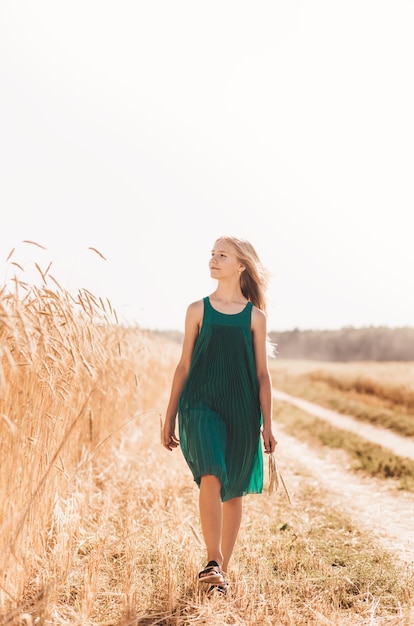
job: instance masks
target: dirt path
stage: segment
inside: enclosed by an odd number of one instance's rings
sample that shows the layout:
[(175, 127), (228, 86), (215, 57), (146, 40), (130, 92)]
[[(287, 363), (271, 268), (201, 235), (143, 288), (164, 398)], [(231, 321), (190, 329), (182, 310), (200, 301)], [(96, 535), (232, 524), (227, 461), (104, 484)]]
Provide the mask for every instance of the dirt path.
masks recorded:
[[(394, 482), (359, 476), (347, 469), (346, 455), (341, 451), (326, 450), (322, 454), (313, 450), (310, 446), (290, 436), (279, 427), (277, 455), (280, 467), (293, 497), (294, 506), (298, 505), (294, 500), (295, 481), (300, 480), (300, 474), (314, 476), (315, 483), (327, 490), (332, 498), (332, 505), (346, 511), (353, 519), (355, 524), (360, 524), (370, 531), (385, 548), (410, 567), (414, 566), (414, 494), (398, 490)], [(399, 443), (409, 444), (413, 445), (412, 441), (394, 436), (390, 438), (390, 432), (370, 426), (367, 430), (361, 428), (361, 423), (347, 416), (340, 415), (309, 402), (275, 391), (273, 396), (278, 400), (290, 403), (339, 427), (354, 431), (372, 441), (389, 448), (401, 455), (408, 456), (414, 454), (407, 445), (401, 448), (395, 447)], [(357, 430), (354, 422), (358, 424)]]
[(329, 422), (336, 427), (354, 432), (363, 438), (389, 449), (397, 455), (407, 457), (414, 461), (414, 439), (400, 436), (387, 429), (373, 426), (356, 419), (351, 416), (340, 414), (311, 402), (303, 399), (292, 396), (284, 392), (278, 390), (274, 390), (273, 395), (275, 399), (287, 402), (296, 406), (304, 411)]

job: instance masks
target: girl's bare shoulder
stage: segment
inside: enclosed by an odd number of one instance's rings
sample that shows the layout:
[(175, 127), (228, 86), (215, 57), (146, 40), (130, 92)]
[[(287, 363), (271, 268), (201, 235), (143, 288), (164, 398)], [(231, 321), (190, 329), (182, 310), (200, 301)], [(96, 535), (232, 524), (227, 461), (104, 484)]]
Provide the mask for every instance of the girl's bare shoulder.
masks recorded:
[(204, 304), (203, 300), (198, 300), (193, 302), (188, 306), (187, 311), (187, 318), (188, 318), (194, 321), (199, 321), (202, 319), (204, 310)]
[(192, 303), (189, 304), (188, 309), (189, 311), (193, 311), (197, 312), (199, 311), (203, 311), (204, 307), (204, 304), (203, 299), (192, 302)]
[(251, 321), (252, 329), (258, 329), (256, 330), (262, 329), (266, 331), (267, 321), (266, 314), (262, 310), (255, 306), (252, 306), (252, 312)]
[(254, 305), (252, 307), (252, 318), (263, 321), (266, 321), (267, 318), (265, 312)]

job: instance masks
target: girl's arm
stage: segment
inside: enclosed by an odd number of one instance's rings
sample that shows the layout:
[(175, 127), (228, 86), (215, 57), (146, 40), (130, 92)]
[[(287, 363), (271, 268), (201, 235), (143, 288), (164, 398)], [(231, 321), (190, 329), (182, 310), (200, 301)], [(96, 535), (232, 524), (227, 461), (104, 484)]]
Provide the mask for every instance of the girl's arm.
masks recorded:
[(252, 311), (252, 325), (253, 343), (257, 378), (259, 386), (259, 398), (263, 421), (263, 425), (262, 434), (266, 454), (274, 451), (277, 444), (272, 428), (272, 386), (270, 374), (268, 367), (267, 342), (267, 323), (265, 314), (260, 310), (254, 307)]
[(179, 440), (176, 435), (175, 425), (179, 399), (185, 383), (187, 379), (196, 340), (200, 330), (203, 313), (203, 301), (198, 301), (193, 303), (188, 307), (186, 315), (184, 336), (181, 356), (173, 377), (172, 386), (163, 429), (162, 438), (162, 444), (169, 450), (171, 450), (179, 445)]

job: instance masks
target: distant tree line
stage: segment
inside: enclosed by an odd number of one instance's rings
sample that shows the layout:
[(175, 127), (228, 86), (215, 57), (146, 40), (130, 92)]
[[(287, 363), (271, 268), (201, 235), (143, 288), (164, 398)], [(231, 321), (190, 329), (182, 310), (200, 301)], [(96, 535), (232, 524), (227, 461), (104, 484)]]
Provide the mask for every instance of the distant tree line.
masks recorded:
[(276, 345), (277, 357), (282, 358), (333, 361), (414, 361), (414, 327), (391, 328), (387, 327), (370, 327), (360, 328), (346, 327), (338, 330), (305, 330), (273, 331), (269, 333), (270, 341)]

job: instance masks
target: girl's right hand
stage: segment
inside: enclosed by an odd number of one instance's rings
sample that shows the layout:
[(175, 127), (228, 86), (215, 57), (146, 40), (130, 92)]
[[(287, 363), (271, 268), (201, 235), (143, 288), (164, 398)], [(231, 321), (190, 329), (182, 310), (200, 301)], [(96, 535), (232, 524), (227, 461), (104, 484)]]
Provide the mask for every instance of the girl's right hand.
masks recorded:
[(273, 434), (271, 424), (267, 428), (265, 425), (262, 429), (262, 434), (264, 446), (264, 450), (267, 455), (274, 452), (278, 442)]
[(176, 435), (175, 430), (175, 420), (173, 421), (166, 420), (164, 424), (162, 435), (162, 445), (167, 449), (171, 451), (175, 448), (179, 446), (179, 440)]

